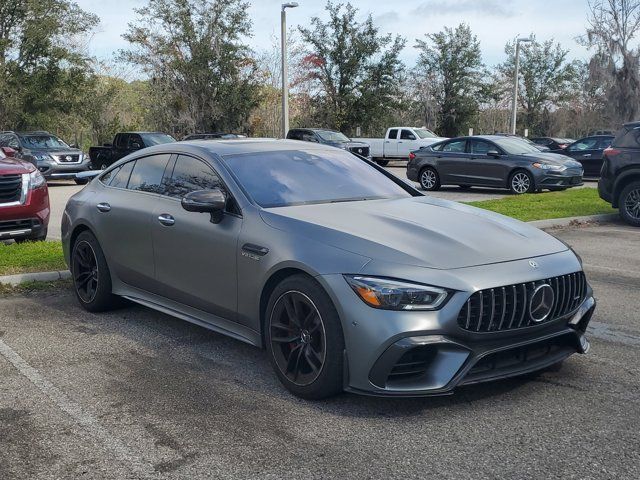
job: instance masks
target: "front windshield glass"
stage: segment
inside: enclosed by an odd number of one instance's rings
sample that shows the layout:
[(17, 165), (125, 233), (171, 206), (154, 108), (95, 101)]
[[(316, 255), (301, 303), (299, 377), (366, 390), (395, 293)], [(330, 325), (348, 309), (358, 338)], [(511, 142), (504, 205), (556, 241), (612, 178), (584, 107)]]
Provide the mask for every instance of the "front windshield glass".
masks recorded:
[(21, 137), (22, 139), (23, 146), (29, 149), (45, 149), (70, 148), (65, 142), (58, 138), (52, 135), (29, 135)]
[(247, 195), (263, 208), (309, 204), (369, 200), (374, 199), (411, 197), (409, 193), (366, 162), (347, 152), (337, 151), (322, 151), (284, 150), (286, 151), (266, 152), (226, 156), (223, 160)]
[(506, 153), (515, 155), (519, 154), (534, 153), (540, 153), (540, 150), (535, 146), (526, 141), (520, 139), (515, 137), (504, 137), (500, 138), (492, 138), (492, 141), (502, 148)]
[(419, 128), (421, 129), (414, 129), (414, 131), (417, 135), (418, 137), (422, 139), (431, 138), (438, 138), (436, 134), (431, 131), (427, 129)]
[(340, 132), (326, 131), (316, 131), (316, 134), (325, 141), (330, 142), (342, 143), (349, 142), (349, 138)]
[(146, 133), (141, 135), (146, 146), (150, 146), (163, 144), (175, 142), (175, 139), (169, 135), (158, 133)]

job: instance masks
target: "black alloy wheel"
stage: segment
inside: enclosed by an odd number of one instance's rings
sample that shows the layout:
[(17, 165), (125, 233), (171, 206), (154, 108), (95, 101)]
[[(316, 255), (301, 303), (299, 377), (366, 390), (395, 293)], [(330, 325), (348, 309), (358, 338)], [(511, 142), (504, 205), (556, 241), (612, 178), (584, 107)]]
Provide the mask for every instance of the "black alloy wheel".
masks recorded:
[(300, 386), (305, 386), (314, 382), (320, 374), (325, 363), (326, 351), (326, 339), (325, 328), (320, 314), (317, 308), (310, 298), (301, 292), (292, 290), (281, 295), (275, 303), (270, 320), (270, 340), (275, 361), (281, 373), (285, 376), (294, 384)]
[(74, 247), (72, 263), (73, 267), (73, 276), (76, 292), (80, 300), (86, 304), (90, 303), (94, 300), (97, 293), (98, 285), (98, 265), (96, 255), (92, 247), (85, 239), (76, 243)]
[(635, 226), (640, 226), (640, 182), (632, 182), (623, 189), (619, 198), (619, 209), (621, 217), (629, 224)]

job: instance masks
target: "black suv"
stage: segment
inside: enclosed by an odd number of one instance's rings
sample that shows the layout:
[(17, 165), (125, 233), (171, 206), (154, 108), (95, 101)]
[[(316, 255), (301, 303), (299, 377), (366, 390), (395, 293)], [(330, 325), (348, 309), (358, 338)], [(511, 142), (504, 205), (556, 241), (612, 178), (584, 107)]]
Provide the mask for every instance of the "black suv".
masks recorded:
[(366, 158), (370, 158), (370, 146), (362, 142), (352, 141), (346, 136), (340, 132), (331, 130), (323, 129), (298, 128), (289, 130), (286, 139), (298, 140), (318, 143), (332, 146), (344, 149), (350, 151)]
[(617, 133), (610, 147), (604, 150), (603, 157), (603, 163), (598, 188), (600, 197), (619, 209), (621, 217), (628, 223), (635, 226), (640, 226), (640, 121), (625, 124)]
[(16, 151), (16, 157), (33, 163), (47, 180), (56, 179), (73, 179), (78, 183), (86, 183), (86, 180), (77, 179), (76, 174), (90, 169), (90, 160), (80, 149), (68, 145), (58, 137), (45, 131), (19, 132), (6, 131), (0, 133), (0, 147), (10, 147)]

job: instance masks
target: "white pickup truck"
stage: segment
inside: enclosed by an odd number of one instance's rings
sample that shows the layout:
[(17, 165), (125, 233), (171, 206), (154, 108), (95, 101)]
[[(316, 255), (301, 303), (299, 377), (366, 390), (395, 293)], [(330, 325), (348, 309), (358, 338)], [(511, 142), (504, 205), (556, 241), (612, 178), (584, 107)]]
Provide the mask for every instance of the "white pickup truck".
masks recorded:
[(408, 160), (409, 153), (422, 147), (444, 140), (446, 138), (439, 137), (434, 133), (426, 128), (410, 127), (392, 127), (387, 129), (385, 138), (354, 138), (353, 141), (358, 141), (366, 143), (370, 145), (370, 155), (375, 161), (381, 165), (387, 165), (390, 160), (395, 159)]

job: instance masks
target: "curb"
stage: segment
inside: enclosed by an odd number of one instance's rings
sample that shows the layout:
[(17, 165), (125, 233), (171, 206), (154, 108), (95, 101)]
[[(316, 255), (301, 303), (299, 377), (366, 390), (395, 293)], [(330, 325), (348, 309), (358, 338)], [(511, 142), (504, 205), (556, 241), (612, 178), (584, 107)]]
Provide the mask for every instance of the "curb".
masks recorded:
[(619, 218), (619, 214), (602, 214), (586, 216), (570, 217), (532, 221), (526, 223), (541, 229), (548, 229), (565, 227), (570, 226), (576, 226), (584, 224), (600, 223), (613, 221)]
[(31, 281), (40, 281), (47, 282), (71, 278), (71, 272), (67, 270), (63, 271), (41, 272), (18, 274), (4, 276), (0, 276), (0, 284), (5, 284), (14, 286)]
[[(571, 217), (533, 221), (526, 223), (541, 229), (549, 229), (586, 224), (598, 223), (611, 221), (620, 217), (616, 214), (600, 214), (598, 215)], [(71, 272), (66, 270), (64, 271), (42, 272), (20, 274), (4, 276), (0, 276), (0, 284), (6, 284), (14, 286), (27, 282), (34, 281), (53, 281), (71, 278)]]

